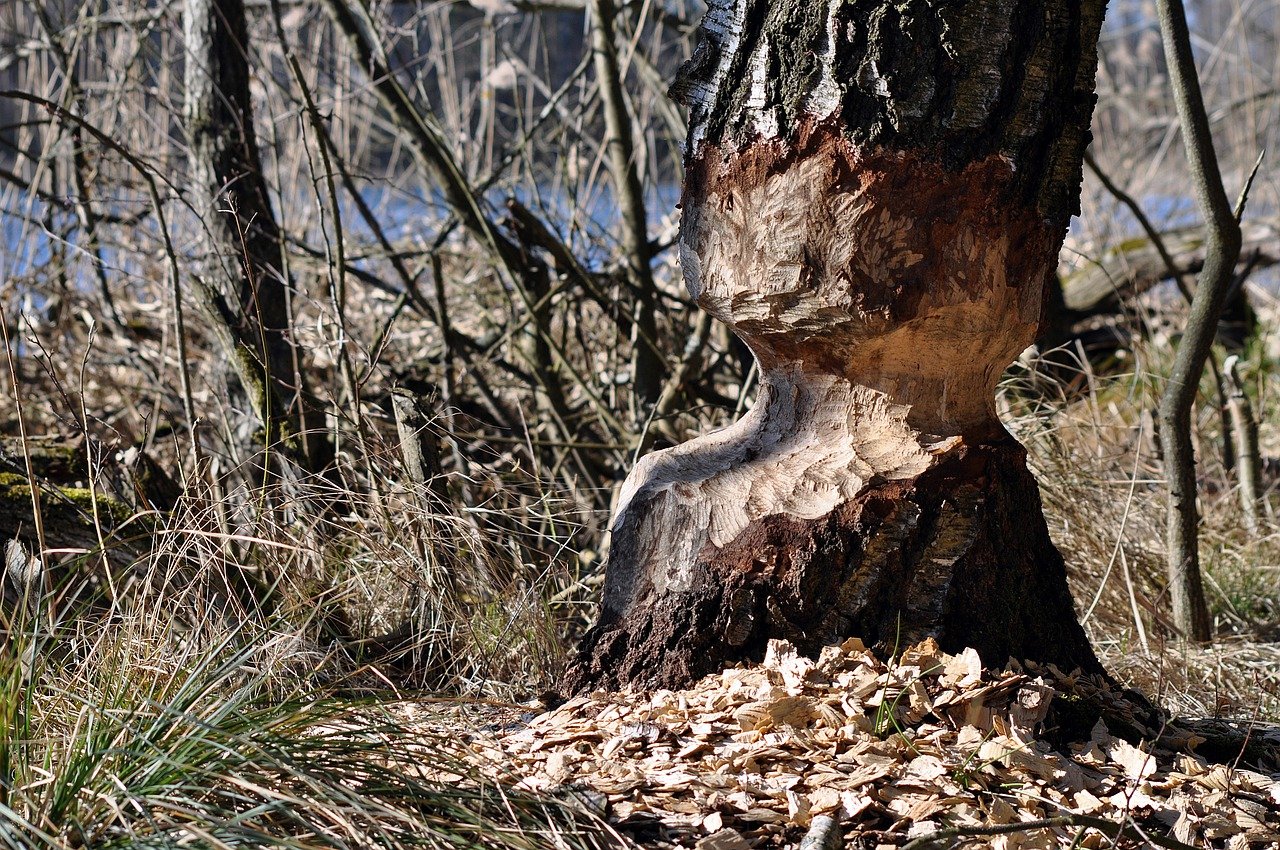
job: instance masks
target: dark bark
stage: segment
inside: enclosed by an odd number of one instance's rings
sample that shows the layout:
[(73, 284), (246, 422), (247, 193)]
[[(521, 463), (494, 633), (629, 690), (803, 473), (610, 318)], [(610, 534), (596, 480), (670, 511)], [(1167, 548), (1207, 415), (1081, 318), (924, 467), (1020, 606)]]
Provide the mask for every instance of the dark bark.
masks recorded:
[(994, 412), (994, 388), (1001, 372), (1036, 335), (1050, 275), (1070, 216), (1078, 207), (1083, 149), (1087, 142), (1102, 1), (851, 2), (840, 4), (719, 0), (709, 7), (698, 49), (673, 88), (692, 110), (680, 246), (686, 281), (698, 304), (729, 325), (751, 348), (760, 366), (762, 392), (752, 413), (725, 431), (644, 458), (626, 482), (615, 518), (601, 614), (569, 668), (564, 688), (683, 685), (734, 660), (759, 657), (768, 638), (787, 638), (808, 651), (853, 635), (886, 652), (931, 635), (950, 650), (973, 645), (991, 665), (1012, 657), (1100, 670), (1074, 613), (1062, 561), (1049, 539), (1034, 479)]
[[(955, 652), (969, 646), (980, 647), (986, 660), (998, 663), (1012, 657), (1099, 670), (1073, 616), (1062, 559), (1048, 538), (1036, 483), (1026, 468), (1024, 450), (1012, 440), (967, 448), (914, 479), (880, 483), (815, 521), (775, 514), (752, 523), (726, 547), (707, 550), (698, 563), (691, 593), (665, 596), (654, 603), (638, 626), (619, 622), (607, 612), (583, 642), (591, 648), (566, 677), (566, 689), (625, 686), (678, 687), (739, 659), (762, 659), (769, 638), (787, 639), (810, 656), (848, 636), (861, 636), (886, 655), (933, 635), (941, 636), (943, 649)], [(627, 521), (640, 525), (645, 516), (632, 514)]]
[[(690, 160), (698, 157), (700, 142), (743, 148), (761, 136), (760, 121), (777, 122), (777, 138), (793, 138), (805, 122), (821, 115), (814, 107), (823, 83), (825, 56), (839, 91), (827, 98), (844, 134), (859, 148), (918, 152), (954, 171), (997, 154), (1017, 167), (1010, 187), (1022, 202), (1036, 207), (1053, 225), (1065, 228), (1069, 215), (1078, 211), (1083, 155), (1095, 100), (1096, 42), (1105, 2), (968, 0), (943, 4), (927, 0), (853, 0), (837, 7), (794, 0), (712, 0), (697, 49), (672, 88), (690, 106)], [(767, 65), (763, 103), (753, 95), (756, 80), (748, 70), (758, 54)]]
[[(184, 5), (186, 128), (190, 146), (190, 174), (197, 206), (202, 216), (202, 252), (193, 268), (197, 306), (261, 419), (268, 446), (304, 448), (297, 444), (302, 403), (295, 375), (296, 354), (290, 338), (289, 283), (283, 261), (281, 238), (258, 152), (249, 84), (248, 37), (242, 0), (190, 0)], [(323, 466), (319, 441), (310, 439), (305, 451), (314, 469)]]

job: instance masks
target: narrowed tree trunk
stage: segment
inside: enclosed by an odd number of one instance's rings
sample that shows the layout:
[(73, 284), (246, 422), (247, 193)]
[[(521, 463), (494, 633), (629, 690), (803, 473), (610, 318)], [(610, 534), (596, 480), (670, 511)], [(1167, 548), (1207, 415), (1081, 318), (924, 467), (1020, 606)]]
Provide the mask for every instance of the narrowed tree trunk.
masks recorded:
[(697, 302), (747, 342), (759, 362), (762, 386), (754, 410), (726, 430), (644, 457), (625, 484), (615, 519), (601, 614), (570, 666), (563, 688), (682, 686), (729, 661), (760, 656), (769, 638), (787, 638), (808, 652), (851, 635), (888, 652), (932, 634), (945, 648), (976, 647), (988, 663), (1002, 664), (1011, 656), (1097, 671), (1099, 665), (1075, 617), (1062, 560), (1049, 539), (1037, 488), (1021, 449), (996, 419), (993, 390), (1002, 371), (1036, 335), (1045, 288), (1078, 196), (1091, 112), (1101, 0), (971, 0), (946, 4), (915, 0), (857, 0), (841, 4), (723, 0), (710, 3), (698, 49), (674, 88), (692, 111), (680, 247), (686, 282)]
[[(304, 447), (299, 440), (302, 404), (295, 376), (295, 354), (290, 335), (289, 285), (282, 257), (280, 235), (258, 151), (249, 86), (248, 40), (243, 0), (188, 0), (184, 5), (185, 73), (185, 122), (190, 145), (190, 178), (203, 225), (201, 252), (193, 268), (197, 306), (260, 418), (268, 447), (296, 447), (295, 457), (302, 459)], [(304, 449), (313, 469), (323, 466), (321, 440), (312, 438)]]

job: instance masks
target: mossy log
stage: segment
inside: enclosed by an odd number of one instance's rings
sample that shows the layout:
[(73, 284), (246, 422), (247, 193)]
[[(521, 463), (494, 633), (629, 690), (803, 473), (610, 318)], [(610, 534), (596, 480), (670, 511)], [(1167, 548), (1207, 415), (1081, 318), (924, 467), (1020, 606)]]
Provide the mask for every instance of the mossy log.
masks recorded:
[[(1126, 300), (1141, 295), (1168, 277), (1168, 270), (1155, 245), (1146, 236), (1138, 236), (1106, 248), (1094, 262), (1088, 262), (1061, 282), (1063, 306), (1072, 313), (1091, 315), (1120, 312)], [(1254, 270), (1265, 269), (1280, 263), (1280, 229), (1277, 222), (1255, 222), (1242, 223), (1243, 242), (1239, 265)], [(1174, 229), (1162, 235), (1162, 239), (1179, 272), (1188, 279), (1200, 271), (1205, 259), (1203, 227)]]
[[(38, 486), (46, 548), (94, 550), (99, 547), (98, 524), (102, 529), (104, 536), (118, 543), (115, 532), (135, 514), (130, 507), (112, 496), (85, 488), (43, 484)], [(32, 548), (38, 544), (34, 517), (33, 496), (30, 482), (26, 477), (12, 473), (0, 473), (0, 539), (19, 539)], [(95, 525), (95, 501), (97, 509), (97, 520)]]
[[(40, 547), (35, 517), (32, 481), (27, 475), (27, 458), (35, 480), (46, 550), (97, 551), (105, 547), (105, 554), (112, 563), (121, 564), (133, 561), (148, 547), (139, 542), (150, 535), (151, 521), (138, 510), (138, 503), (112, 482), (137, 482), (134, 468), (139, 466), (137, 456), (127, 470), (121, 460), (111, 460), (111, 470), (100, 470), (92, 485), (85, 452), (80, 442), (31, 438), (24, 449), (20, 440), (7, 438), (0, 440), (0, 540), (18, 539), (32, 552)], [(155, 467), (148, 459), (145, 470)], [(127, 474), (102, 475), (106, 472)]]

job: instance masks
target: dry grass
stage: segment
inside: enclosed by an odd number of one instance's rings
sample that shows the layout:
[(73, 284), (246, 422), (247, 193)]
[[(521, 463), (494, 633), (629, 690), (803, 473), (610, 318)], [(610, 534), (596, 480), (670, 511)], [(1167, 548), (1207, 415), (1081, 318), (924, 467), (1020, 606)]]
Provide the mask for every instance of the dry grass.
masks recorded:
[[(516, 198), (551, 234), (529, 250), (550, 266), (549, 288), (531, 309), (474, 238), (456, 229), (348, 50), (313, 4), (284, 4), (287, 36), (346, 176), (337, 204), (322, 189), (321, 145), (264, 4), (249, 4), (256, 121), (293, 279), (294, 338), (335, 463), (319, 477), (296, 470), (264, 486), (277, 447), (261, 446), (254, 416), (205, 327), (188, 324), (194, 423), (181, 397), (173, 297), (157, 218), (140, 172), (111, 148), (84, 143), (35, 106), (0, 97), (0, 315), (9, 341), (0, 370), (0, 436), (48, 435), (73, 447), (79, 472), (44, 488), (44, 513), (87, 528), (89, 536), (46, 556), (49, 575), (33, 615), (3, 624), (0, 840), (14, 846), (338, 845), (367, 839), (382, 846), (594, 846), (620, 840), (580, 805), (433, 785), (406, 766), (451, 759), (446, 730), (489, 721), (459, 708), (437, 717), (422, 693), (501, 703), (525, 701), (553, 683), (568, 647), (592, 616), (610, 501), (636, 454), (727, 423), (752, 403), (755, 382), (741, 347), (687, 304), (672, 243), (682, 118), (662, 95), (663, 81), (690, 50), (697, 3), (625, 4), (618, 28), (653, 242), (659, 349), (685, 380), (656, 416), (633, 393), (636, 294), (618, 238), (595, 79), (582, 55), (582, 19), (571, 13), (506, 13), (489, 0), (475, 5), (373, 3), (383, 41), (415, 103), (443, 126), (460, 168), (499, 224)], [(1026, 444), (1091, 637), (1113, 673), (1185, 713), (1280, 721), (1280, 527), (1246, 534), (1220, 454), (1219, 420), (1208, 402), (1199, 408), (1204, 564), (1220, 641), (1210, 650), (1180, 644), (1163, 618), (1163, 497), (1150, 426), (1142, 424), (1168, 365), (1170, 319), (1158, 294), (1127, 306), (1138, 333), (1117, 362), (1010, 374), (1001, 395), (1008, 425)], [(48, 33), (36, 18), (37, 0), (0, 3), (0, 84), (78, 106), (73, 111), (135, 155), (158, 182), (178, 252), (188, 252), (199, 227), (184, 195), (186, 147), (174, 123), (181, 111), (181, 4), (113, 1), (61, 5)], [(1185, 178), (1143, 3), (1116, 2), (1105, 39), (1095, 156), (1164, 226), (1186, 220)], [(1241, 180), (1260, 147), (1276, 145), (1277, 3), (1194, 3), (1228, 182)], [(1246, 367), (1267, 455), (1280, 458), (1280, 376), (1269, 341), (1280, 331), (1273, 279), (1260, 275), (1250, 293), (1264, 320)], [(1063, 264), (1067, 272), (1133, 232), (1132, 220), (1090, 177)], [(405, 472), (390, 396), (394, 386), (418, 393), (443, 474), (423, 494)], [(168, 473), (177, 502), (164, 505), (120, 454), (136, 449)], [(69, 499), (73, 481), (110, 496), (131, 521), (92, 515), (93, 501)], [(1275, 217), (1280, 186), (1267, 168), (1255, 188), (1249, 215)], [(0, 456), (0, 476), (24, 472), (22, 452)], [(334, 263), (339, 222), (348, 266)], [(342, 360), (352, 362), (356, 391), (342, 378)], [(87, 228), (82, 203), (100, 218)]]
[[(1198, 453), (1202, 466), (1201, 508), (1204, 518), (1201, 549), (1208, 599), (1221, 643), (1202, 649), (1180, 640), (1168, 620), (1164, 586), (1164, 489), (1148, 412), (1154, 407), (1165, 353), (1153, 345), (1136, 344), (1124, 364), (1132, 370), (1101, 377), (1068, 352), (1050, 353), (1054, 361), (1071, 360), (1079, 368), (1068, 379), (1012, 373), (1003, 392), (1011, 430), (1028, 445), (1055, 540), (1067, 559), (1073, 589), (1091, 638), (1107, 666), (1123, 681), (1155, 697), (1175, 711), (1196, 716), (1229, 716), (1273, 722), (1280, 720), (1280, 647), (1274, 641), (1280, 589), (1275, 579), (1280, 558), (1280, 530), (1269, 520), (1257, 536), (1247, 532), (1231, 476), (1222, 467), (1220, 420), (1210, 404), (1199, 408)], [(1258, 372), (1255, 385), (1260, 398), (1274, 400), (1274, 373)], [(1021, 396), (1030, 383), (1039, 395), (1029, 400)], [(1257, 411), (1267, 433), (1268, 410)], [(1214, 398), (1206, 379), (1205, 398)], [(1267, 494), (1274, 501), (1274, 479)]]
[[(0, 845), (14, 848), (236, 846), (327, 847), (615, 847), (626, 844), (597, 815), (564, 804), (504, 790), (455, 757), (449, 736), (422, 740), (420, 725), (406, 725), (374, 701), (351, 696), (319, 683), (329, 666), (305, 636), (289, 627), (189, 606), (182, 592), (170, 586), (141, 592), (106, 618), (35, 624), (10, 632), (9, 650), (0, 659)], [(437, 778), (445, 769), (472, 781), (444, 783)]]

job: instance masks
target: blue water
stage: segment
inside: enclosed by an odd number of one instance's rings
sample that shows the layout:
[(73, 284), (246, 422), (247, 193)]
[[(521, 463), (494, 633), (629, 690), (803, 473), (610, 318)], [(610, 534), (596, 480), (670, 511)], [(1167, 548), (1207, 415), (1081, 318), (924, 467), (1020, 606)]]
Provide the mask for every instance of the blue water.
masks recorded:
[[(619, 213), (608, 187), (576, 201), (560, 193), (507, 188), (491, 191), (486, 198), (497, 221), (505, 216), (504, 204), (509, 193), (539, 214), (589, 267), (608, 261), (612, 253), (606, 245), (618, 238)], [(55, 239), (41, 223), (48, 212), (43, 202), (18, 197), (16, 209), (0, 209), (0, 292), (8, 282), (31, 274), (52, 259)], [(370, 185), (363, 190), (363, 199), (373, 210), (388, 237), (395, 242), (413, 240), (424, 247), (432, 243), (447, 212), (439, 196), (382, 185)], [(1195, 226), (1201, 220), (1193, 198), (1151, 195), (1142, 198), (1144, 209), (1159, 228)], [(681, 188), (672, 182), (647, 189), (647, 204), (651, 234), (656, 232), (663, 219), (673, 214)], [(355, 244), (374, 244), (375, 236), (349, 200), (342, 210), (344, 231)], [(103, 256), (115, 279), (140, 273), (134, 257), (107, 248)], [(1121, 204), (1108, 201), (1108, 211), (1121, 225), (1116, 236), (1141, 233), (1137, 220)], [(52, 228), (60, 233), (75, 233), (75, 218), (63, 210), (54, 210)], [(147, 219), (136, 236), (158, 241), (154, 220)], [(289, 209), (297, 210), (316, 203), (314, 196), (291, 198)], [(1275, 211), (1252, 205), (1249, 216), (1274, 215)], [(315, 232), (307, 236), (313, 247), (324, 244)], [(77, 265), (84, 277), (90, 275), (90, 269), (82, 263)], [(568, 232), (565, 223), (576, 220), (575, 232)], [(1073, 218), (1072, 229), (1077, 231), (1082, 223)], [(1264, 276), (1269, 282), (1276, 276), (1268, 273)], [(178, 219), (180, 210), (170, 211)]]
[(51, 238), (39, 223), (26, 220), (7, 211), (0, 210), (0, 286), (6, 280), (26, 274), (32, 269), (47, 263), (51, 257)]

